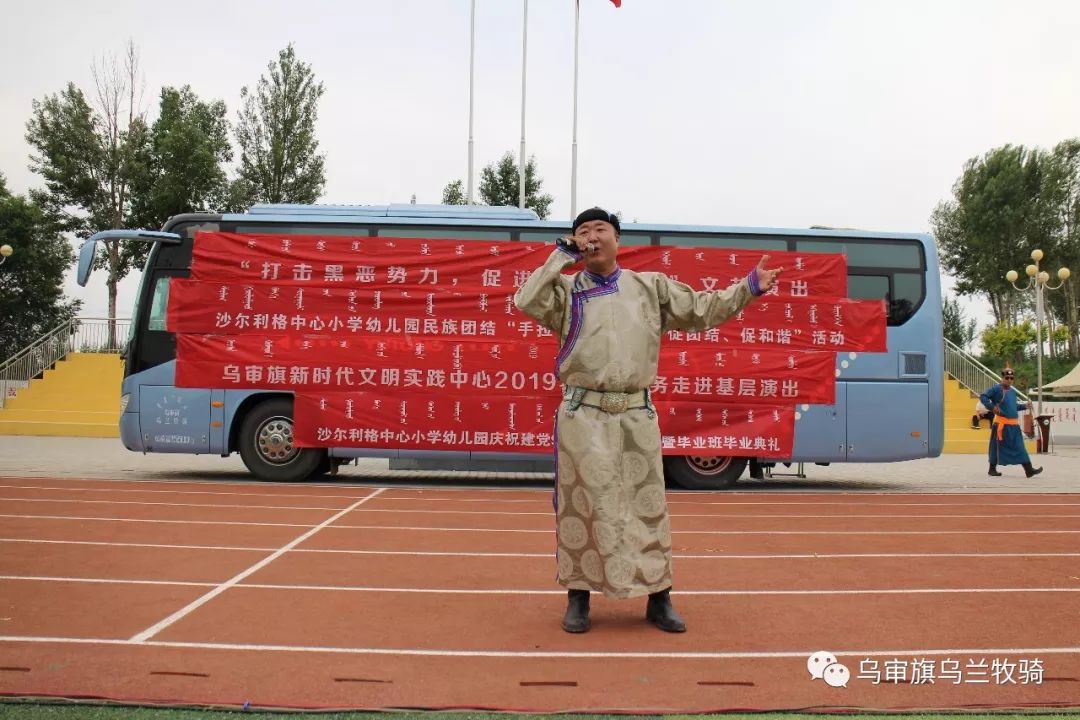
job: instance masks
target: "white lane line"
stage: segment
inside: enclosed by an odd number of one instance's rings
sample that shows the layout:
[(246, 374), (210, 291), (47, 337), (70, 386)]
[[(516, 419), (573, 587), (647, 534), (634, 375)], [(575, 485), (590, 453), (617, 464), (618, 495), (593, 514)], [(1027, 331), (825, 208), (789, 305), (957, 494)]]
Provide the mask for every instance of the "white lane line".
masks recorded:
[(93, 541), (22, 538), (0, 538), (0, 543), (52, 544), (65, 545), (148, 548), (155, 549), (213, 550), (218, 551), (234, 551), (271, 552), (277, 548), (230, 546), (173, 544)]
[[(925, 595), (948, 594), (1019, 594), (1080, 593), (1080, 586), (1068, 588), (982, 588), (840, 589), (778, 590), (678, 590), (677, 595), (682, 596), (841, 596), (864, 595)], [(552, 590), (542, 589), (416, 588), (315, 585), (288, 585), (252, 583), (237, 585), (241, 588), (284, 591), (323, 591), (375, 593), (450, 595), (566, 595), (566, 589)]]
[[(926, 503), (897, 502), (812, 502), (720, 500), (716, 501), (682, 500), (676, 498), (700, 496), (700, 493), (687, 493), (674, 491), (669, 493), (668, 505), (723, 506), (760, 505), (769, 506), (803, 505), (820, 506), (925, 507), (1080, 507), (1080, 503), (1020, 502), (985, 503), (980, 502)], [(254, 492), (242, 492), (138, 488), (88, 488), (69, 486), (49, 486), (0, 484), (0, 488), (53, 490), (79, 492), (146, 493), (178, 494), (355, 500), (363, 495)], [(377, 501), (472, 503), (513, 503), (532, 504), (546, 501), (552, 490), (527, 491), (519, 489), (507, 489), (508, 493), (542, 493), (543, 497), (534, 499), (494, 498), (463, 498), (419, 496), (382, 496)], [(78, 482), (99, 482), (139, 484), (157, 483), (183, 485), (226, 487), (230, 485), (266, 487), (258, 481), (246, 483), (207, 481), (104, 479), (72, 479)], [(492, 488), (414, 488), (415, 493), (434, 495), (442, 493), (470, 491), (492, 492)], [(811, 493), (743, 493), (726, 493), (738, 497), (765, 497), (788, 498), (815, 494)], [(361, 485), (333, 485), (317, 484), (304, 487), (328, 489), (365, 488)], [(969, 497), (991, 497), (1012, 498), (1014, 494), (979, 493)], [(958, 497), (957, 493), (918, 493), (925, 497)], [(848, 493), (853, 497), (861, 496), (884, 497), (894, 493)], [(1042, 493), (1042, 497), (1075, 497), (1076, 493)], [(25, 481), (33, 478), (14, 476), (4, 477), (0, 479)], [(390, 492), (399, 492), (410, 488), (395, 488)]]
[[(276, 493), (220, 492), (204, 490), (146, 489), (136, 488), (90, 488), (63, 486), (41, 486), (0, 484), (0, 488), (22, 490), (41, 490), (67, 492), (137, 493), (181, 495), (237, 496), (252, 497), (315, 499), (330, 499), (355, 500), (364, 496), (363, 494), (355, 495), (340, 494), (336, 495), (300, 494)], [(534, 501), (520, 501), (524, 502), (536, 502)]]
[[(672, 513), (671, 518), (746, 519), (786, 520), (795, 519), (836, 519), (840, 520), (861, 519), (888, 520), (930, 519), (952, 520), (957, 519), (1080, 519), (1080, 514), (1045, 514), (1037, 513), (1015, 514), (776, 514), (715, 513)], [(10, 502), (123, 505), (217, 509), (235, 509), (305, 511), (331, 511), (343, 509), (340, 507), (310, 506), (287, 506), (240, 504), (184, 503), (167, 502), (93, 499), (15, 498), (0, 496), (0, 501)], [(440, 509), (380, 508), (357, 508), (354, 513), (415, 514), (430, 515), (476, 515), (553, 517), (553, 511), (499, 511)]]
[(155, 635), (186, 616), (226, 590), (236, 585), (249, 576), (258, 571), (304, 541), (363, 503), (383, 492), (385, 488), (380, 488), (307, 531), (262, 560), (254, 564), (154, 625), (133, 636), (131, 640), (135, 642), (142, 642), (149, 639)]
[[(225, 585), (242, 589), (285, 591), (413, 594), (430, 595), (543, 595), (565, 596), (565, 589), (465, 588), (445, 588), (315, 585), (297, 585), (241, 582), (235, 577), (223, 583), (104, 578), (0, 575), (0, 581), (75, 583), (116, 585), (148, 585), (210, 587), (215, 588), (156, 625), (132, 637), (131, 642), (142, 642), (227, 589)], [(733, 589), (729, 590), (678, 590), (678, 596), (819, 596), (902, 595), (993, 594), (1027, 594), (1080, 593), (1079, 587), (978, 588), (914, 588), (770, 590)]]
[[(940, 530), (915, 531), (846, 531), (832, 530), (810, 531), (774, 531), (770, 530), (750, 531), (735, 530), (727, 531), (674, 529), (674, 535), (809, 535), (992, 535), (1039, 534), (1080, 534), (1080, 530)], [(497, 533), (553, 533), (553, 529), (510, 529), (463, 527), (350, 525), (335, 525), (329, 530), (386, 530), (393, 531), (406, 530), (430, 532), (474, 532)]]
[[(964, 553), (811, 553), (789, 554), (674, 554), (674, 558), (682, 560), (748, 560), (847, 559), (908, 559), (912, 558), (933, 559), (956, 558), (1063, 558), (1080, 557), (1080, 552), (1036, 552), (982, 553), (972, 552)], [(292, 548), (291, 553), (359, 555), (364, 556), (384, 556), (474, 558), (539, 558), (550, 561), (554, 552), (478, 552), (456, 551), (408, 551), (314, 548)], [(276, 548), (233, 546), (169, 544), (21, 538), (0, 538), (0, 543), (46, 544), (196, 550), (262, 552), (272, 552)]]
[[(370, 473), (341, 476), (342, 480), (336, 483), (302, 483), (305, 489), (343, 490), (348, 489), (360, 490), (383, 487), (379, 480), (396, 480), (394, 491), (433, 492), (502, 492), (523, 494), (542, 493), (550, 495), (552, 489), (509, 488), (502, 490), (486, 485), (462, 486), (452, 488), (403, 484), (409, 480), (447, 479), (461, 481), (487, 479), (471, 477), (472, 472), (450, 471), (445, 472), (429, 471), (375, 471)], [(202, 486), (247, 488), (268, 487), (263, 480), (174, 480), (158, 478), (153, 480), (109, 477), (63, 478), (44, 474), (19, 476), (11, 475), (0, 475), (0, 481), (23, 482), (33, 481), (75, 483), (103, 483), (120, 485), (127, 484), (158, 486)], [(519, 473), (515, 474), (501, 474), (495, 479), (528, 480), (552, 480), (554, 475), (539, 473)], [(284, 489), (292, 486), (283, 486), (282, 496), (304, 496), (304, 493), (287, 494)]]
[(92, 521), (142, 523), (184, 524), (208, 525), (245, 526), (278, 527), (287, 527), (308, 528), (311, 524), (297, 523), (281, 523), (230, 521), (180, 520), (131, 518), (79, 516), (48, 515), (0, 514), (0, 518), (34, 519)]
[(47, 576), (34, 576), (0, 575), (0, 580), (7, 581), (50, 582), (129, 585), (189, 586), (198, 587), (214, 587), (217, 583), (209, 582), (200, 582), (132, 579), (98, 578), (65, 577)]
[[(834, 535), (839, 536), (862, 535), (996, 535), (1051, 534), (1079, 534), (1080, 530), (938, 530), (916, 531), (850, 531), (832, 530), (810, 531), (779, 531), (767, 530), (753, 531), (733, 530), (729, 531), (676, 529), (675, 535)], [(307, 524), (297, 523), (150, 519), (105, 517), (10, 514), (0, 514), (0, 518), (35, 519), (143, 523), (271, 527), (311, 527)], [(335, 525), (325, 528), (329, 530), (360, 530), (448, 532), (551, 534), (553, 529), (511, 529), (464, 527), (349, 525)], [(350, 506), (334, 517), (342, 517), (350, 511)]]
[[(776, 659), (796, 658), (804, 660), (817, 650), (811, 649), (776, 651), (681, 652), (585, 651), (534, 651), (342, 647), (338, 646), (296, 646), (292, 645), (189, 642), (150, 640), (137, 645), (145, 647), (239, 651), (400, 656), (588, 659), (593, 658), (624, 659)], [(834, 648), (830, 651), (839, 658), (949, 656), (961, 657), (1067, 655), (1080, 654), (1080, 647), (1019, 647), (1007, 648), (981, 647), (977, 648), (888, 648), (884, 649)], [(6, 635), (0, 637), (0, 642), (89, 645), (115, 645), (124, 646), (136, 644), (129, 640), (112, 639)]]
[(181, 507), (236, 509), (254, 509), (330, 511), (344, 509), (340, 507), (290, 506), (282, 506), (247, 504), (176, 503), (170, 502), (141, 501), (100, 499), (66, 499), (44, 498), (20, 498), (0, 497), (0, 501), (18, 502), (60, 503), (83, 504), (106, 504), (152, 506)]
[[(900, 520), (915, 519), (971, 519), (1024, 518), (1045, 519), (1049, 518), (1072, 519), (1080, 519), (1080, 512), (1073, 514), (928, 514), (923, 515), (903, 514), (814, 514), (798, 515), (726, 513), (671, 513), (672, 519), (685, 518), (775, 519), (779, 520), (798, 519), (896, 519)], [(354, 513), (427, 514), (470, 515), (524, 516), (536, 516), (553, 517), (553, 511), (500, 511), (436, 509), (361, 508)]]

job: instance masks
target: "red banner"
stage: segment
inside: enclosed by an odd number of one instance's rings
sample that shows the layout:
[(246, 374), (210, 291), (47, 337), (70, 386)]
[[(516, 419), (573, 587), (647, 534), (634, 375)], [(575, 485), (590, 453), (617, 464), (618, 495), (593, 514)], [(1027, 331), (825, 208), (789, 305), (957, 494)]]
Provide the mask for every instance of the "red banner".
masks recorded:
[[(259, 282), (292, 286), (321, 286), (428, 291), (484, 288), (486, 292), (504, 291), (510, 295), (549, 254), (553, 245), (531, 242), (437, 240), (408, 238), (319, 236), (315, 235), (257, 235), (199, 232), (195, 237), (191, 279), (201, 281), (246, 283)], [(722, 289), (746, 276), (765, 253), (770, 256), (769, 266), (785, 268), (773, 295), (781, 297), (846, 297), (846, 265), (843, 255), (737, 249), (648, 246), (628, 246), (619, 251), (619, 265), (634, 271), (660, 271), (694, 287), (707, 290)]]
[[(343, 336), (413, 336), (419, 338), (482, 338), (503, 341), (549, 339), (554, 342), (552, 333), (521, 314), (514, 305), (511, 292), (418, 292), (406, 290), (366, 290), (347, 288), (279, 286), (262, 283), (212, 283), (178, 279), (171, 282), (166, 327), (177, 333), (265, 334), (286, 332)], [(862, 301), (843, 298), (768, 298), (759, 300), (720, 327), (699, 333), (669, 333), (668, 340), (746, 345), (775, 345), (801, 349), (829, 348), (835, 351), (883, 351), (886, 343), (884, 301)]]
[[(536, 452), (552, 452), (554, 415), (561, 396), (553, 369), (557, 339), (515, 308), (512, 295), (551, 252), (551, 244), (473, 240), (199, 233), (195, 239), (191, 278), (171, 281), (166, 327), (177, 334), (177, 386), (274, 389), (295, 393), (296, 442), (306, 446)], [(846, 299), (846, 265), (842, 255), (770, 252), (769, 267), (784, 266), (781, 284), (721, 327), (700, 333), (667, 332), (654, 387), (665, 453), (785, 458), (792, 453), (795, 405), (835, 402), (835, 352), (886, 350), (885, 302)], [(760, 261), (762, 251), (677, 247), (627, 247), (620, 252), (620, 266), (637, 271), (660, 271), (699, 289), (722, 289), (742, 279)]]
[[(299, 446), (378, 448), (391, 447), (404, 449), (550, 453), (554, 450), (554, 420), (559, 401), (558, 396), (542, 399), (515, 397), (408, 398), (379, 392), (352, 393), (298, 394), (295, 403), (295, 441)], [(794, 407), (764, 407), (725, 406), (687, 401), (657, 402), (662, 432), (662, 448), (675, 454), (750, 455), (757, 457), (788, 457), (794, 437)]]
[[(273, 337), (180, 335), (177, 342), (177, 387), (276, 388), (300, 392), (376, 391), (477, 397), (520, 396), (548, 397), (560, 388), (552, 368), (554, 345), (530, 343), (487, 343), (480, 341), (414, 341), (365, 337), (337, 340), (325, 337), (277, 336)], [(652, 389), (656, 398), (733, 401), (748, 404), (807, 403), (832, 404), (835, 390), (834, 352), (792, 352), (742, 349), (724, 350), (696, 347), (692, 348), (662, 348), (657, 380)]]

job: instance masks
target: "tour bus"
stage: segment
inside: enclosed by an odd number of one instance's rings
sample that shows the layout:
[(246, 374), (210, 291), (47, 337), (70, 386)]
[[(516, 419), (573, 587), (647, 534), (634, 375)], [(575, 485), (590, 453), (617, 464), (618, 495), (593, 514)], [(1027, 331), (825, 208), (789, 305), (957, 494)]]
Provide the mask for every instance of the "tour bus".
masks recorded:
[[(78, 281), (85, 286), (97, 242), (107, 239), (153, 243), (141, 279), (124, 354), (125, 370), (121, 393), (120, 435), (125, 446), (132, 451), (230, 455), (238, 451), (252, 474), (264, 480), (300, 481), (328, 473), (357, 457), (385, 457), (397, 469), (480, 469), (546, 471), (553, 467), (550, 456), (510, 453), (394, 449), (300, 448), (293, 445), (292, 398), (290, 391), (175, 387), (176, 338), (165, 323), (170, 280), (190, 275), (195, 231), (477, 240), (550, 242), (568, 232), (568, 222), (541, 221), (533, 211), (502, 207), (417, 205), (331, 206), (274, 204), (256, 206), (240, 214), (185, 214), (170, 219), (161, 231), (115, 230), (96, 234), (81, 246)], [(939, 456), (943, 445), (943, 358), (939, 271), (934, 239), (927, 234), (874, 232), (831, 228), (789, 229), (623, 223), (620, 244), (730, 248), (807, 253), (841, 253), (846, 257), (848, 297), (887, 301), (887, 352), (860, 353), (858, 362), (848, 362), (848, 353), (837, 353), (835, 403), (800, 406), (790, 463), (885, 462)], [(686, 488), (703, 489), (731, 486), (750, 467), (751, 477), (759, 478), (776, 464), (776, 459), (685, 455), (664, 455), (667, 481)]]

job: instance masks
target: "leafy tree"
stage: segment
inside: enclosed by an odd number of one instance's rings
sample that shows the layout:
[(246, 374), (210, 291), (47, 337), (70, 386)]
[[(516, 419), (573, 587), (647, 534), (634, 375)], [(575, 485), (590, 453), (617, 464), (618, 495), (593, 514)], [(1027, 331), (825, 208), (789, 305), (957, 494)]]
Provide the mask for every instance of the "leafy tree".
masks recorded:
[(59, 230), (42, 209), (24, 197), (10, 195), (3, 177), (0, 173), (0, 245), (11, 245), (15, 253), (0, 266), (0, 361), (9, 358), (55, 327), (73, 318), (81, 307), (81, 301), (69, 299), (63, 293), (64, 272), (74, 259), (72, 249)]
[[(498, 163), (492, 163), (484, 167), (481, 172), (480, 193), (486, 204), (494, 206), (518, 206), (520, 191), (520, 170), (511, 152), (506, 152)], [(542, 182), (537, 173), (535, 157), (530, 157), (525, 166), (525, 207), (533, 209), (543, 220), (548, 217), (553, 200), (552, 196), (540, 193)]]
[[(144, 174), (150, 148), (150, 135), (139, 107), (139, 63), (137, 49), (129, 43), (122, 66), (113, 58), (93, 65), (97, 108), (92, 107), (82, 90), (71, 83), (60, 93), (33, 103), (32, 117), (28, 122), (26, 139), (33, 149), (30, 168), (44, 178), (45, 190), (32, 191), (31, 196), (58, 229), (84, 235), (101, 230), (130, 227), (131, 187), (133, 179)], [(122, 253), (119, 241), (108, 241), (105, 254), (97, 257), (95, 267), (106, 269), (109, 317), (116, 318), (116, 284), (138, 265), (132, 255)]]
[(159, 115), (150, 130), (149, 158), (144, 171), (134, 183), (134, 214), (140, 226), (159, 229), (171, 216), (187, 212), (216, 210), (224, 206), (228, 193), (228, 181), (222, 164), (232, 160), (225, 106), (221, 100), (208, 103), (201, 101), (188, 85), (178, 89), (167, 87), (162, 89)]
[(938, 242), (942, 264), (957, 280), (956, 290), (960, 295), (982, 294), (988, 297), (997, 322), (1012, 323), (1016, 314), (1013, 304), (1015, 293), (1003, 277), (1009, 269), (1022, 268), (1029, 262), (1030, 251), (1036, 247), (1047, 248), (1052, 245), (1053, 223), (1052, 212), (1041, 193), (1045, 171), (1045, 153), (1020, 146), (1007, 145), (987, 152), (983, 157), (970, 159), (953, 188), (953, 199), (939, 204), (933, 212), (931, 220)]
[(463, 186), (463, 182), (461, 179), (452, 181), (445, 186), (442, 195), (442, 203), (446, 205), (465, 205), (467, 202)]
[[(480, 196), (484, 204), (495, 206), (506, 206), (517, 207), (520, 199), (520, 170), (511, 152), (506, 152), (498, 163), (490, 163), (481, 170)], [(533, 209), (543, 220), (548, 217), (553, 199), (551, 195), (541, 194), (542, 181), (538, 176), (535, 157), (530, 157), (526, 165), (525, 172), (525, 207)], [(464, 205), (466, 201), (461, 180), (454, 180), (447, 184), (443, 191), (443, 204)]]
[[(1067, 266), (1075, 272), (1080, 272), (1080, 139), (1073, 138), (1059, 143), (1050, 153), (1043, 191), (1044, 197), (1054, 212), (1054, 233), (1056, 242), (1052, 254), (1047, 256), (1061, 266)], [(1071, 358), (1080, 360), (1080, 336), (1078, 332), (1078, 305), (1080, 301), (1080, 292), (1076, 289), (1080, 276), (1070, 280), (1060, 292), (1050, 292), (1045, 296), (1056, 317), (1064, 318), (1068, 327), (1067, 336), (1068, 353)]]
[(1018, 324), (1010, 325), (1003, 323), (984, 329), (981, 338), (985, 357), (1016, 363), (1023, 359), (1026, 350), (1034, 345), (1036, 337), (1036, 331), (1034, 325), (1030, 322), (1026, 321)]
[(316, 82), (310, 66), (299, 60), (291, 44), (280, 52), (277, 61), (268, 65), (269, 77), (262, 75), (253, 93), (245, 86), (241, 92), (243, 103), (236, 129), (236, 137), (240, 150), (239, 184), (230, 190), (235, 197), (250, 192), (250, 200), (274, 203), (314, 203), (322, 193), (325, 182), (324, 156), (317, 154), (318, 142), (315, 137), (318, 102), (324, 91), (322, 83)]
[(943, 325), (943, 336), (960, 347), (966, 349), (974, 339), (976, 331), (976, 321), (972, 319), (968, 320), (958, 300), (946, 297), (942, 307)]

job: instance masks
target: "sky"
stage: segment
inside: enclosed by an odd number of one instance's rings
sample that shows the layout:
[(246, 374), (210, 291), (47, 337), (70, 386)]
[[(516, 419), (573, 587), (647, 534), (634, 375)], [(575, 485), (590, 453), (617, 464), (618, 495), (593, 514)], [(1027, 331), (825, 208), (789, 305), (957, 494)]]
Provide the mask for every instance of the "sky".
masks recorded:
[[(578, 142), (578, 208), (601, 204), (629, 221), (779, 227), (837, 226), (886, 231), (928, 231), (933, 206), (948, 198), (966, 160), (1007, 142), (1048, 148), (1080, 131), (1080, 2), (1069, 0), (624, 0), (619, 10), (608, 0), (581, 0)], [(234, 123), (243, 85), (252, 86), (289, 42), (324, 85), (316, 134), (326, 159), (327, 183), (320, 202), (338, 204), (438, 203), (447, 181), (465, 178), (468, 158), (470, 0), (392, 0), (308, 1), (191, 0), (176, 6), (133, 0), (0, 0), (4, 21), (0, 28), (0, 170), (16, 194), (42, 184), (30, 170), (25, 128), (34, 100), (59, 92), (70, 81), (92, 93), (91, 63), (123, 52), (129, 38), (139, 47), (144, 85), (142, 104), (152, 122), (161, 87), (188, 85), (204, 100), (223, 99)], [(526, 153), (535, 156), (546, 192), (554, 196), (551, 219), (568, 219), (570, 213), (574, 0), (533, 0), (528, 3)], [(476, 0), (474, 155), (477, 187), (480, 167), (519, 147), (521, 138), (522, 0)], [(84, 300), (83, 315), (102, 316), (108, 306), (100, 272), (85, 290), (68, 281), (68, 295)], [(130, 314), (136, 280), (121, 283), (119, 315)], [(989, 308), (979, 299), (963, 305), (982, 325), (990, 321)]]

